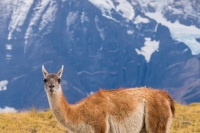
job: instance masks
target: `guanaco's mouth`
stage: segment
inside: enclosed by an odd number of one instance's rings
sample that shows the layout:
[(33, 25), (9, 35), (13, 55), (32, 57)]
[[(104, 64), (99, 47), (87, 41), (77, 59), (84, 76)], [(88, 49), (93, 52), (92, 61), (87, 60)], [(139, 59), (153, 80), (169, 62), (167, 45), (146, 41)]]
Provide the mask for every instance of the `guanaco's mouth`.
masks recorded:
[(49, 91), (49, 93), (52, 94), (50, 95), (55, 94), (55, 90), (52, 89), (52, 87)]

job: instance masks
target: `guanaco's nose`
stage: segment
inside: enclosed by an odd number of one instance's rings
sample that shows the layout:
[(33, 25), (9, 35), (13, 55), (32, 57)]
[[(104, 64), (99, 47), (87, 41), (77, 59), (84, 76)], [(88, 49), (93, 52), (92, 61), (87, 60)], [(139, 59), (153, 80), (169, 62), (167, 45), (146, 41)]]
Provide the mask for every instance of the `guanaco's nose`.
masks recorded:
[(49, 88), (51, 88), (51, 90), (54, 86), (52, 83), (50, 86), (49, 84)]

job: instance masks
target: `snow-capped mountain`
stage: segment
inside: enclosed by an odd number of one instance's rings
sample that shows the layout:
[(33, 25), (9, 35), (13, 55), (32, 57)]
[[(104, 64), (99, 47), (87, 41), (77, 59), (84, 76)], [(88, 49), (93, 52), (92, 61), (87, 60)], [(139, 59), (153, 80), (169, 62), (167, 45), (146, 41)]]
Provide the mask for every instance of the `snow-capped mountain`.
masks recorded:
[(28, 108), (35, 106), (38, 108), (48, 108), (47, 100), (43, 86), (43, 76), (41, 70), (41, 65), (45, 65), (46, 69), (50, 72), (56, 72), (60, 69), (61, 65), (65, 65), (62, 83), (65, 95), (70, 102), (73, 103), (87, 96), (101, 88), (108, 89), (123, 87), (133, 87), (146, 86), (168, 90), (175, 100), (182, 103), (188, 103), (200, 101), (200, 92), (198, 88), (200, 87), (200, 2), (196, 0), (163, 0), (161, 1), (149, 0), (64, 0), (60, 1), (54, 0), (0, 0), (0, 59), (1, 63), (0, 68), (0, 108), (8, 107), (17, 109)]

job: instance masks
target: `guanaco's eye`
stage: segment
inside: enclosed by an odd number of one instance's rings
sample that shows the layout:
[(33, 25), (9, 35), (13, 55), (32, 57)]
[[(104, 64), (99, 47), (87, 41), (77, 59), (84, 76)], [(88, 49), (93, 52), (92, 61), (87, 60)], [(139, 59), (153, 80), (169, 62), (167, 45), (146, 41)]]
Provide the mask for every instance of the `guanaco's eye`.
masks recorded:
[(59, 84), (61, 81), (60, 77), (58, 80)]
[(43, 80), (46, 84), (47, 80), (47, 79), (43, 79)]

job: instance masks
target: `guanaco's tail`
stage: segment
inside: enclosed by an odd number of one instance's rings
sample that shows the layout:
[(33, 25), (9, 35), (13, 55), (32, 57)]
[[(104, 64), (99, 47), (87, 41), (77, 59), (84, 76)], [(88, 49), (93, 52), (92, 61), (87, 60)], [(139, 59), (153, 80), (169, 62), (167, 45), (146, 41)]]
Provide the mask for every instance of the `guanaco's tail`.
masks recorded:
[(175, 114), (175, 103), (173, 99), (172, 100), (171, 96), (168, 95), (168, 96), (170, 103), (170, 104), (171, 111), (174, 117)]

